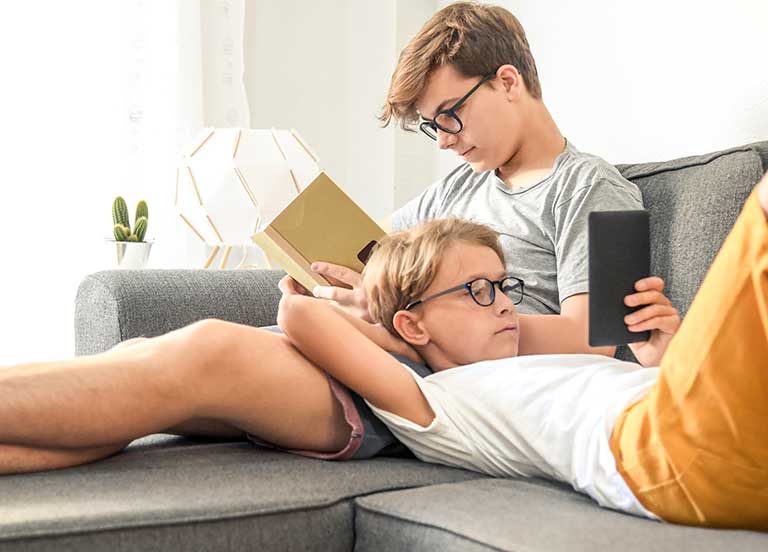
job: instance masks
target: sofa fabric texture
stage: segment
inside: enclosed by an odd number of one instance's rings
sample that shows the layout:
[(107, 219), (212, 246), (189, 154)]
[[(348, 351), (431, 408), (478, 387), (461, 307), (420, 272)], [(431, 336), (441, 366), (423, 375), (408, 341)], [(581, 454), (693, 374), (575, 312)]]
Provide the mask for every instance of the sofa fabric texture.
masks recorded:
[(468, 551), (515, 550), (575, 550), (582, 551), (609, 550), (665, 550), (730, 551), (755, 550), (768, 545), (768, 539), (759, 533), (744, 531), (727, 531), (676, 526), (647, 520), (602, 508), (586, 496), (573, 492), (569, 486), (537, 479), (521, 480), (482, 480), (443, 484), (392, 492), (378, 493), (357, 499), (356, 531), (358, 552), (371, 552), (379, 550), (464, 550)]
[(399, 458), (382, 458), (357, 462), (327, 462), (253, 447), (249, 442), (210, 442), (160, 435), (139, 440), (122, 453), (94, 464), (50, 472), (0, 477), (0, 552), (38, 550), (242, 550), (254, 546), (274, 550), (350, 550), (353, 543), (353, 498), (380, 491), (482, 478), (481, 474)]
[[(246, 442), (214, 442), (167, 436), (151, 436), (133, 443), (123, 454), (93, 464), (53, 472), (0, 478), (0, 552), (23, 550), (332, 550), (649, 550), (768, 550), (768, 534), (680, 527), (642, 519), (604, 509), (564, 485), (538, 480), (494, 479), (467, 471), (425, 464), (410, 458), (391, 458), (333, 463), (257, 448)], [(135, 336), (156, 336), (204, 318), (217, 318), (255, 326), (275, 325), (281, 271), (146, 270), (97, 272), (83, 278), (75, 305), (76, 354), (96, 354)], [(672, 303), (684, 314), (749, 192), (768, 167), (768, 141), (667, 162), (619, 165), (620, 172), (638, 185), (651, 216), (652, 272), (665, 278)], [(632, 358), (625, 347), (617, 356)]]

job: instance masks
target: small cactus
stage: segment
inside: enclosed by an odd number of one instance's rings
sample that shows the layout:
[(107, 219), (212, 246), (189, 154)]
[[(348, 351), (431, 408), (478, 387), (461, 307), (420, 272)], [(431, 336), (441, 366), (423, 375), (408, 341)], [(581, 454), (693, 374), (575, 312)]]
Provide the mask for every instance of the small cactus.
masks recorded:
[(119, 224), (127, 228), (130, 233), (130, 226), (128, 209), (125, 200), (119, 196), (113, 201), (112, 212), (113, 224)]
[(145, 200), (140, 200), (137, 206), (135, 216), (135, 222), (137, 223), (142, 216), (148, 220), (148, 208), (147, 204)]
[(148, 222), (147, 218), (144, 216), (140, 216), (142, 217), (137, 218), (135, 223), (134, 234), (138, 239), (138, 240), (143, 242), (146, 233)]
[(121, 224), (114, 224), (114, 236), (117, 241), (127, 241), (129, 233), (127, 228)]
[(112, 206), (113, 228), (113, 233), (117, 241), (130, 242), (143, 242), (146, 234), (148, 223), (148, 207), (146, 201), (142, 200), (137, 204), (136, 215), (134, 221), (134, 232), (131, 231), (128, 210), (125, 200), (121, 197), (117, 197), (114, 201)]

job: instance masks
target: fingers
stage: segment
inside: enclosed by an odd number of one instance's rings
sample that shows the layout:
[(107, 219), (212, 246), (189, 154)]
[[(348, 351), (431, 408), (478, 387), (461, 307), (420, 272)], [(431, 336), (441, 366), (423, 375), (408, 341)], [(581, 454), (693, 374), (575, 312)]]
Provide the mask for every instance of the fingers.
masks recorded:
[(659, 277), (653, 276), (654, 277), (649, 277), (638, 280), (635, 284), (635, 289), (640, 292), (650, 290), (656, 290), (660, 292), (664, 291), (664, 283), (663, 279)]
[(313, 295), (316, 297), (335, 301), (341, 305), (350, 305), (356, 303), (357, 294), (352, 290), (331, 286), (315, 286), (312, 291)]
[(360, 287), (362, 281), (361, 274), (353, 270), (343, 266), (322, 262), (316, 262), (311, 265), (312, 270), (322, 275), (331, 277), (355, 288)]
[(653, 331), (657, 330), (666, 334), (675, 334), (680, 326), (680, 321), (679, 316), (675, 315), (669, 315), (671, 316), (657, 317), (643, 323), (627, 327), (630, 332), (636, 332)]
[(671, 301), (660, 291), (652, 290), (633, 294), (626, 296), (624, 300), (625, 305), (632, 307), (636, 306), (658, 304), (671, 305)]
[(639, 310), (625, 317), (624, 320), (630, 331), (637, 332), (657, 329), (666, 332), (674, 332), (680, 324), (680, 320), (678, 311), (670, 305), (665, 305), (655, 304)]
[(283, 295), (300, 295), (311, 296), (311, 294), (305, 287), (288, 275), (286, 275), (279, 281), (278, 286), (279, 289)]

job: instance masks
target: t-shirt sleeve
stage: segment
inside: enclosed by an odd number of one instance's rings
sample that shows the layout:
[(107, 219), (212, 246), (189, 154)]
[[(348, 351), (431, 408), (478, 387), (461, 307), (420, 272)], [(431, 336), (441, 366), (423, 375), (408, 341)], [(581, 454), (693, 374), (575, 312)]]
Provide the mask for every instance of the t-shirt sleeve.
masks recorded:
[(413, 376), (436, 416), (428, 426), (422, 426), (385, 410), (378, 408), (366, 400), (373, 413), (384, 422), (396, 437), (420, 459), (427, 462), (438, 463), (451, 466), (471, 467), (472, 448), (465, 437), (454, 425), (444, 409), (444, 403), (438, 390), (428, 384), (426, 380), (406, 366)]
[(437, 182), (393, 213), (391, 221), (391, 225), (392, 231), (400, 231), (410, 228), (428, 220), (437, 218), (442, 201), (441, 193), (443, 189), (441, 182)]
[(602, 178), (574, 190), (564, 198), (560, 198), (554, 206), (555, 232), (555, 250), (557, 266), (557, 280), (560, 304), (569, 296), (589, 292), (588, 269), (588, 216), (591, 211), (632, 210), (643, 209), (641, 194), (635, 185), (628, 181)]
[(391, 219), (391, 227), (393, 232), (407, 229), (430, 220), (445, 216), (444, 208), (447, 198), (461, 183), (472, 170), (466, 163), (457, 167), (447, 175), (430, 186), (423, 192), (394, 212)]

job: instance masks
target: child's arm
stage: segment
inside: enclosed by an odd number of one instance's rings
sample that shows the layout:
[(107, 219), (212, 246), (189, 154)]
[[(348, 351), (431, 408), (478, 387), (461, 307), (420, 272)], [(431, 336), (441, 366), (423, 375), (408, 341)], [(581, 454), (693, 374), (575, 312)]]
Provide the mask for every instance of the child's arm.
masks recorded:
[(615, 352), (615, 347), (592, 347), (588, 344), (589, 300), (589, 294), (583, 293), (568, 297), (560, 304), (561, 310), (560, 314), (541, 315), (537, 314), (519, 314), (520, 334), (519, 355), (550, 354), (596, 354), (612, 357)]
[(650, 277), (639, 280), (635, 285), (637, 292), (625, 297), (625, 304), (630, 307), (645, 306), (624, 318), (628, 328), (631, 332), (651, 331), (651, 336), (648, 341), (629, 344), (630, 348), (639, 362), (644, 366), (658, 366), (669, 344), (681, 325), (681, 321), (678, 312), (672, 305), (670, 300), (663, 294), (664, 282), (660, 277)]
[(330, 303), (334, 308), (336, 312), (340, 315), (364, 335), (385, 351), (399, 354), (415, 362), (424, 363), (424, 361), (415, 349), (406, 342), (388, 331), (385, 327), (380, 324), (373, 324), (361, 319), (346, 311), (343, 307), (334, 305)]
[(311, 361), (377, 407), (423, 426), (429, 425), (434, 418), (434, 414), (418, 385), (404, 366), (357, 328), (337, 309), (326, 302), (298, 295), (284, 295), (280, 302), (278, 323), (288, 338), (299, 351)]

